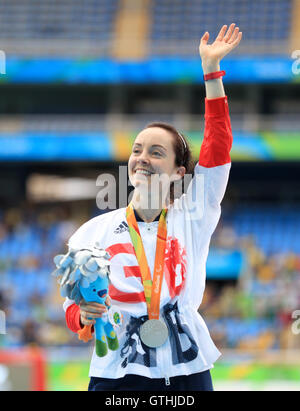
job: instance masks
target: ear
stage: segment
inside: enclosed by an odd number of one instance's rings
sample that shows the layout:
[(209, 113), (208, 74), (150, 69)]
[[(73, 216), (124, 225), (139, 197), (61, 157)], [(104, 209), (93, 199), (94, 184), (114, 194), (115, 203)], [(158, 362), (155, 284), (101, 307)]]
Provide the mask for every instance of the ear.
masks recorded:
[(183, 166), (181, 166), (177, 168), (176, 174), (174, 174), (174, 181), (176, 181), (180, 180), (184, 176), (186, 172), (186, 168)]

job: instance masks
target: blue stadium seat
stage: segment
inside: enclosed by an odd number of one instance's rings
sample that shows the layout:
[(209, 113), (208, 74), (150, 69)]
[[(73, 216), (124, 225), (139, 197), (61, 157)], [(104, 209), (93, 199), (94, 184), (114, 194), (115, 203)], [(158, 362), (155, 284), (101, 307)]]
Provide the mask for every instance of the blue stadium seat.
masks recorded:
[(228, 24), (235, 22), (245, 34), (244, 38), (244, 42), (272, 42), (288, 38), (290, 25), (292, 4), (291, 0), (267, 0), (263, 2), (259, 0), (255, 0), (247, 2), (242, 2), (235, 0), (212, 0), (209, 2), (194, 0), (187, 2), (183, 0), (152, 0), (152, 24), (151, 38), (153, 41), (180, 40), (186, 40), (199, 39), (205, 31), (209, 31), (213, 39), (223, 24)]
[(83, 2), (74, 2), (70, 0), (62, 0), (58, 2), (54, 2), (50, 0), (43, 0), (42, 2), (35, 0), (24, 0), (21, 2), (14, 0), (0, 2), (0, 37), (3, 39), (9, 38), (24, 39), (82, 39), (99, 40), (104, 41), (110, 39), (113, 33), (113, 24), (116, 12), (119, 6), (119, 0), (86, 0)]
[(297, 253), (300, 247), (297, 238), (300, 226), (300, 211), (295, 207), (289, 206), (287, 207), (265, 206), (248, 208), (247, 206), (232, 213), (232, 220), (227, 219), (233, 226), (238, 236), (242, 236), (253, 235), (257, 244), (267, 255), (289, 251)]

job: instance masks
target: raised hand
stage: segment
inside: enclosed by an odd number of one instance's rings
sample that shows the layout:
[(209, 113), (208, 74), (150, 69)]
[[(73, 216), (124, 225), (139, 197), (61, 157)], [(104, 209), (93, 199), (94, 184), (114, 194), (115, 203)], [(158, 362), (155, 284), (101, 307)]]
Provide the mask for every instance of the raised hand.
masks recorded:
[(221, 29), (215, 40), (212, 44), (208, 44), (209, 37), (209, 33), (205, 32), (201, 39), (199, 49), (200, 56), (202, 60), (202, 64), (203, 68), (208, 68), (208, 71), (212, 69), (218, 69), (219, 64), (222, 58), (234, 49), (240, 42), (242, 38), (242, 32), (239, 32), (239, 28), (232, 23), (227, 30), (227, 25), (224, 25)]

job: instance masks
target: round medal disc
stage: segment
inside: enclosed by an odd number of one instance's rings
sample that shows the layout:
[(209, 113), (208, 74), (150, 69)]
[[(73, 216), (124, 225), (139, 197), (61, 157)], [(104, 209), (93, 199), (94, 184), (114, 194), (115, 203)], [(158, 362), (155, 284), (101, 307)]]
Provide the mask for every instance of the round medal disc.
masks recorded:
[(161, 346), (165, 343), (168, 338), (168, 329), (165, 323), (160, 320), (155, 319), (151, 319), (146, 321), (140, 328), (140, 336), (141, 340), (146, 346), (154, 348)]

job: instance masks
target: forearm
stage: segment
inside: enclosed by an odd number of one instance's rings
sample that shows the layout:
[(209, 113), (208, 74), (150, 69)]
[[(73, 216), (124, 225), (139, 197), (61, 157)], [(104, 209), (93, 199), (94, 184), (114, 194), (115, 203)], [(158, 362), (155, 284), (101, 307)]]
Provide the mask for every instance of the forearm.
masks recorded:
[[(225, 97), (225, 93), (223, 84), (222, 77), (216, 79), (205, 81), (206, 97), (208, 99), (212, 99), (220, 97)], [(220, 65), (218, 62), (212, 63), (207, 63), (203, 61), (202, 62), (203, 74), (208, 74), (213, 72), (220, 71)]]

